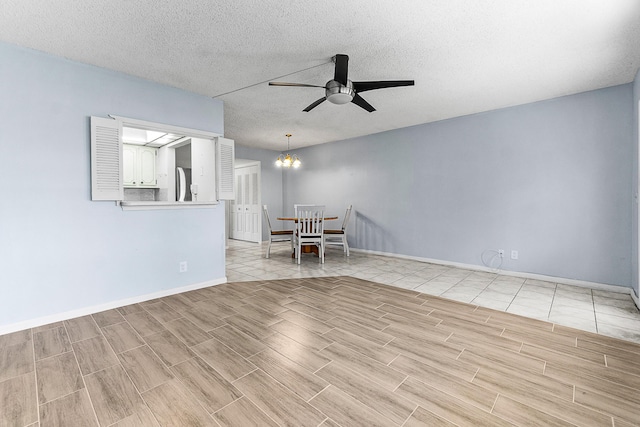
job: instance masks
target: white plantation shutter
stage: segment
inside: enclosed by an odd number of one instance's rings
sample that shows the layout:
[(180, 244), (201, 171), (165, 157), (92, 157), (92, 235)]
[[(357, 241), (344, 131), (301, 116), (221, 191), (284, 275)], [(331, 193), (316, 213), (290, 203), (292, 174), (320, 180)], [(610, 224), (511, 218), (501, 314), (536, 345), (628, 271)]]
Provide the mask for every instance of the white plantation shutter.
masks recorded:
[(216, 155), (218, 179), (217, 181), (218, 189), (218, 200), (235, 200), (234, 183), (234, 179), (235, 175), (234, 170), (234, 159), (235, 155), (234, 148), (234, 140), (218, 137), (216, 138), (216, 145), (217, 151)]
[(112, 201), (123, 200), (122, 165), (122, 145), (120, 136), (121, 128), (120, 122), (116, 120), (91, 116), (91, 194), (92, 200), (110, 200)]

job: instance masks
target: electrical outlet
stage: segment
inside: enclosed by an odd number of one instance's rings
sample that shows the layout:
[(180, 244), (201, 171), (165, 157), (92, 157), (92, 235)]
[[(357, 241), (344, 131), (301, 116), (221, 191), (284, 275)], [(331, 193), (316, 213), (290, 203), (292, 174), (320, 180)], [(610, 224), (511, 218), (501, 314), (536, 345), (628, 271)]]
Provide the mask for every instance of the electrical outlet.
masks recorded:
[(517, 250), (512, 250), (511, 253), (511, 259), (516, 260), (519, 258), (519, 255)]
[(179, 263), (179, 271), (180, 273), (187, 272), (188, 268), (188, 266), (187, 261), (183, 261)]
[(502, 258), (504, 257), (504, 252), (506, 252), (502, 249), (499, 249), (498, 251), (498, 255)]

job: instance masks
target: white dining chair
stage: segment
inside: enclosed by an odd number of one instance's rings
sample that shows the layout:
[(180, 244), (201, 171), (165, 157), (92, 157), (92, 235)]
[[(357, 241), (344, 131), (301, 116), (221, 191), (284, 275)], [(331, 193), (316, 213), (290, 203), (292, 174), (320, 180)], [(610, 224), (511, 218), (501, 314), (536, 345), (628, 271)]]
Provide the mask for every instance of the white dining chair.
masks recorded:
[(348, 246), (346, 230), (352, 209), (352, 205), (349, 205), (346, 211), (344, 219), (342, 225), (342, 229), (325, 229), (324, 232), (325, 245), (341, 245), (346, 256), (349, 256), (349, 246)]
[(321, 263), (324, 263), (324, 237), (323, 233), (324, 227), (324, 212), (325, 206), (317, 205), (312, 206), (298, 207), (296, 215), (296, 230), (294, 234), (294, 239), (295, 255), (297, 259), (297, 263), (300, 264), (301, 260), (302, 246), (313, 245), (317, 246), (319, 251), (318, 255)]
[(266, 254), (266, 258), (270, 258), (270, 251), (272, 242), (278, 242), (289, 241), (291, 245), (292, 252), (294, 248), (293, 243), (293, 230), (273, 230), (271, 224), (268, 212), (267, 205), (263, 205), (263, 210), (269, 232), (269, 240)]
[(294, 204), (294, 217), (298, 217), (297, 216), (298, 209), (311, 210), (312, 210), (319, 205), (309, 204)]

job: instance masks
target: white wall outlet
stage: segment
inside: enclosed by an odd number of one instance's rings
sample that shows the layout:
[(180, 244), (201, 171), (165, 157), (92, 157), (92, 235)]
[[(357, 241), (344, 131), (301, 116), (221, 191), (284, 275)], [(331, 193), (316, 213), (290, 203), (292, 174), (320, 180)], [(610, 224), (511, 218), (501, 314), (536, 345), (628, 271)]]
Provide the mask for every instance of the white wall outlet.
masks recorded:
[(498, 249), (498, 254), (502, 259), (504, 256), (505, 251), (502, 249)]
[(511, 253), (511, 259), (516, 260), (519, 258), (519, 255), (517, 250), (512, 250)]
[(188, 266), (187, 261), (183, 261), (179, 263), (179, 271), (180, 273), (187, 272), (188, 268)]

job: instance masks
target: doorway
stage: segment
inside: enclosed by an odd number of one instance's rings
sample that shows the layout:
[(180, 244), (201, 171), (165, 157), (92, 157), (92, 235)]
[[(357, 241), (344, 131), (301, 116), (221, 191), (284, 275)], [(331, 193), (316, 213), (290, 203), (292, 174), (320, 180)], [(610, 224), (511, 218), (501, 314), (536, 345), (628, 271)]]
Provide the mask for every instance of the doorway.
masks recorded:
[(230, 238), (233, 239), (259, 243), (262, 241), (261, 187), (260, 166), (260, 161), (255, 161), (235, 159), (235, 200), (231, 201), (229, 213), (230, 225), (229, 223)]

